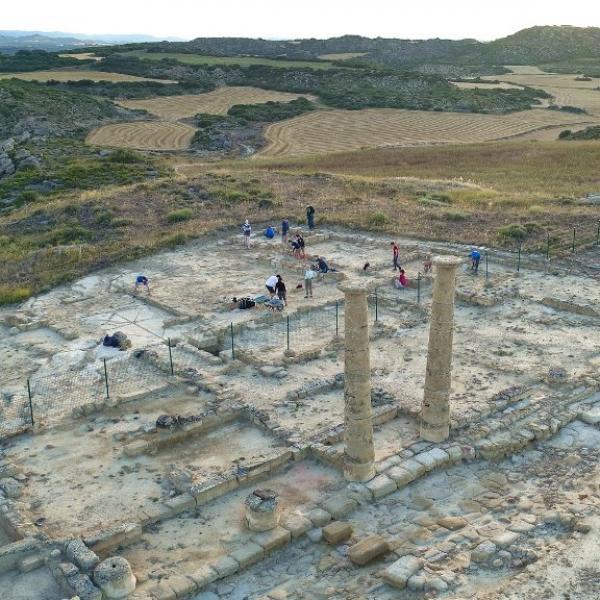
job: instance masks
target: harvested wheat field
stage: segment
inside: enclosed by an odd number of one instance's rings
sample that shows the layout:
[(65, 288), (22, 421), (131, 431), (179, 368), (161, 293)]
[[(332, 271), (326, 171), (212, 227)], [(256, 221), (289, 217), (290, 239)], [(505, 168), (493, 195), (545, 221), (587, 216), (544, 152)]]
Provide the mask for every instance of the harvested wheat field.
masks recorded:
[(177, 83), (173, 81), (161, 79), (153, 79), (117, 73), (87, 70), (44, 70), (40, 71), (13, 73), (0, 73), (0, 79), (6, 79), (15, 78), (30, 81), (46, 82), (50, 80), (61, 81), (78, 81), (82, 80), (119, 82), (120, 81), (153, 81), (161, 83)]
[(94, 53), (89, 52), (85, 52), (85, 53), (59, 54), (59, 57), (64, 58), (71, 58), (79, 60), (92, 60), (99, 61), (103, 60), (103, 57), (96, 56)]
[(461, 81), (451, 81), (450, 83), (460, 89), (522, 89), (522, 86), (517, 85), (504, 82), (495, 83), (493, 82), (483, 82)]
[(589, 120), (589, 116), (538, 109), (503, 115), (492, 115), (465, 113), (445, 113), (388, 109), (368, 109), (356, 111), (332, 110), (309, 113), (296, 118), (270, 125), (264, 130), (268, 145), (260, 152), (259, 156), (297, 156), (321, 153), (355, 150), (368, 147), (395, 146), (416, 146), (442, 144), (456, 144), (480, 142), (503, 139), (550, 127), (585, 123)]
[(349, 52), (347, 53), (335, 53), (319, 55), (319, 59), (324, 60), (338, 61), (341, 60), (347, 60), (360, 57), (365, 55), (365, 52)]
[(128, 148), (142, 150), (183, 150), (189, 147), (196, 129), (184, 124), (165, 121), (140, 121), (142, 122), (125, 123), (106, 125), (95, 130), (88, 135), (86, 143), (97, 146)]
[(592, 78), (588, 81), (577, 80), (577, 74), (559, 74), (545, 73), (540, 70), (527, 72), (532, 67), (523, 67), (523, 69), (506, 75), (486, 77), (485, 79), (500, 79), (504, 82), (515, 85), (528, 86), (543, 90), (553, 96), (553, 103), (560, 105), (574, 106), (586, 110), (590, 115), (600, 117), (600, 91), (596, 88), (600, 88), (600, 78)]
[[(288, 102), (302, 96), (298, 94), (265, 90), (252, 87), (229, 87), (225, 86), (208, 93), (190, 95), (168, 96), (142, 100), (131, 100), (116, 102), (121, 106), (132, 109), (143, 109), (163, 119), (174, 120), (191, 117), (199, 113), (205, 113), (225, 115), (232, 106), (238, 104), (249, 104), (264, 103), (268, 101)], [(310, 99), (314, 97), (307, 95), (302, 95)]]

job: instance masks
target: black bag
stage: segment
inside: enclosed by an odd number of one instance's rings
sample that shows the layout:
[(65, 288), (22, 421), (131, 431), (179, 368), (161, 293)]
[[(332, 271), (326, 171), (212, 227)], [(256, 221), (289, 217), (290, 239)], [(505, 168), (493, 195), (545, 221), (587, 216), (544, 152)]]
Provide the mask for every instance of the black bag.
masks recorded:
[(239, 302), (238, 306), (240, 310), (241, 309), (248, 309), (253, 307), (257, 304), (252, 299), (248, 298), (242, 298)]

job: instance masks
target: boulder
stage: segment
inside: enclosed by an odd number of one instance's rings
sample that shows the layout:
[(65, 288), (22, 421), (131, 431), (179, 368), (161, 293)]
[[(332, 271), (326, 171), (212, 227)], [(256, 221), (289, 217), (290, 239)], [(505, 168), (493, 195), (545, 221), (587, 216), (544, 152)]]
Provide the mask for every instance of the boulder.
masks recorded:
[(423, 560), (411, 555), (405, 555), (386, 568), (382, 573), (382, 578), (389, 584), (400, 589), (405, 588), (409, 579), (423, 567)]
[(390, 551), (389, 543), (382, 537), (378, 535), (370, 535), (349, 548), (348, 556), (353, 563), (363, 566), (367, 564), (376, 558)]

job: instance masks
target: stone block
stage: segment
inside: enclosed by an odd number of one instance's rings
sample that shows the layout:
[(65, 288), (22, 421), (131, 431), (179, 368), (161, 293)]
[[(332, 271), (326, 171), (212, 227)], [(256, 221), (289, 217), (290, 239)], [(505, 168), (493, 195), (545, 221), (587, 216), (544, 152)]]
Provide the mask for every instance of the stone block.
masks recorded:
[(148, 451), (149, 447), (149, 443), (145, 440), (136, 440), (125, 445), (123, 451), (126, 457), (134, 457), (144, 453)]
[(501, 548), (505, 548), (516, 542), (520, 536), (520, 534), (516, 532), (512, 531), (505, 531), (497, 535), (496, 535), (491, 539), (492, 543)]
[(165, 583), (166, 582), (162, 582), (150, 590), (150, 596), (156, 600), (176, 600), (176, 595), (172, 588)]
[(196, 509), (196, 500), (191, 494), (185, 493), (174, 497), (164, 502), (165, 506), (170, 509), (171, 513), (174, 515), (190, 510)]
[(351, 524), (339, 521), (335, 521), (324, 527), (322, 531), (323, 538), (331, 545), (336, 545), (348, 539), (352, 534), (353, 529)]
[(218, 579), (219, 575), (216, 570), (207, 564), (203, 564), (188, 575), (195, 583), (197, 588), (201, 589)]
[(117, 547), (121, 545), (133, 543), (141, 538), (142, 530), (140, 523), (125, 523), (111, 528), (96, 531), (88, 536), (84, 537), (84, 543), (95, 552), (100, 553)]
[(390, 547), (387, 541), (382, 537), (378, 535), (370, 535), (349, 548), (348, 552), (348, 556), (353, 563), (363, 566), (367, 564), (379, 556), (380, 556), (390, 551)]
[(162, 581), (173, 590), (177, 599), (185, 598), (195, 591), (197, 587), (193, 580), (183, 575), (173, 575)]
[(253, 542), (247, 542), (246, 544), (237, 550), (231, 553), (231, 557), (243, 568), (259, 561), (264, 557), (264, 551), (262, 547)]
[(450, 462), (450, 457), (445, 451), (439, 448), (433, 448), (419, 454), (415, 455), (414, 460), (423, 464), (428, 472)]
[(217, 572), (218, 578), (224, 578), (229, 576), (237, 572), (240, 568), (240, 564), (235, 559), (228, 555), (222, 557), (215, 562), (211, 564), (212, 568)]
[(150, 504), (141, 509), (137, 515), (143, 527), (169, 518), (173, 516), (172, 510), (168, 507), (159, 503)]
[(253, 541), (264, 549), (265, 553), (268, 553), (287, 544), (291, 541), (291, 533), (286, 529), (282, 527), (277, 527), (274, 529), (259, 533), (252, 537)]
[(447, 529), (454, 531), (462, 528), (467, 525), (467, 521), (461, 517), (451, 516), (446, 516), (437, 520), (437, 524)]
[(397, 487), (395, 481), (386, 475), (382, 474), (383, 475), (378, 475), (364, 485), (371, 491), (374, 498), (377, 499), (385, 496), (397, 490)]
[(358, 504), (355, 500), (344, 494), (337, 494), (326, 499), (322, 504), (324, 510), (331, 514), (333, 519), (339, 519), (344, 517), (356, 509)]
[[(422, 568), (423, 564), (423, 560), (411, 555), (405, 555), (387, 567), (382, 573), (383, 580), (394, 587), (402, 589), (406, 587), (408, 580)], [(414, 589), (420, 589), (422, 588), (416, 587)]]
[(194, 486), (190, 491), (191, 495), (195, 498), (197, 505), (205, 504), (212, 500), (229, 492), (239, 487), (239, 482), (234, 478), (225, 480), (206, 483), (199, 486)]
[(385, 474), (394, 481), (398, 488), (402, 488), (415, 479), (414, 473), (412, 473), (400, 466), (394, 466), (387, 470)]
[(416, 479), (422, 476), (426, 471), (426, 469), (424, 465), (413, 458), (410, 458), (401, 462), (399, 466), (413, 475), (413, 479)]
[(21, 573), (27, 573), (38, 568), (44, 564), (44, 558), (40, 555), (35, 555), (26, 557), (19, 562), (18, 568)]
[(312, 522), (315, 526), (320, 527), (325, 525), (331, 521), (331, 514), (323, 509), (317, 508), (310, 511), (307, 516)]
[(300, 537), (313, 527), (311, 520), (300, 515), (294, 515), (292, 514), (285, 517), (281, 523), (282, 526), (290, 532), (293, 539)]
[(482, 563), (488, 562), (497, 552), (497, 548), (495, 544), (490, 541), (484, 541), (477, 546), (473, 550), (471, 554), (471, 558), (473, 562)]
[(82, 600), (102, 600), (102, 592), (95, 586), (87, 575), (81, 574), (76, 574), (66, 578), (75, 595), (79, 597)]
[(95, 553), (86, 546), (82, 540), (74, 539), (66, 545), (66, 556), (72, 561), (81, 569), (85, 571), (88, 571), (94, 568), (100, 561), (96, 553)]

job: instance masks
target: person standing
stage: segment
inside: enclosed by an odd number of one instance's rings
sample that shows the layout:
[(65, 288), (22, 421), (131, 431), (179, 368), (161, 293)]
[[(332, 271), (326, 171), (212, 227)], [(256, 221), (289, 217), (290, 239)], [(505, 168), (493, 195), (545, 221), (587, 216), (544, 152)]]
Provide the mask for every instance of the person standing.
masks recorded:
[(477, 274), (479, 265), (481, 259), (481, 255), (479, 251), (475, 248), (473, 248), (470, 255), (472, 264), (471, 268), (474, 273)]
[(313, 281), (316, 276), (316, 272), (309, 266), (305, 271), (304, 276), (305, 294), (305, 298), (313, 298)]
[(289, 220), (286, 218), (282, 219), (281, 228), (282, 243), (283, 245), (287, 245), (288, 241), (289, 225)]
[(315, 225), (314, 220), (315, 210), (313, 206), (309, 205), (306, 210), (308, 228), (310, 230), (314, 229)]
[(275, 287), (278, 299), (282, 301), (286, 307), (287, 306), (286, 287), (281, 275), (277, 275), (278, 282)]
[(246, 248), (250, 248), (250, 242), (252, 230), (251, 226), (248, 220), (247, 219), (242, 227), (242, 231), (244, 238), (244, 244)]
[(299, 250), (299, 257), (303, 259), (307, 258), (306, 257), (305, 250), (305, 241), (301, 234), (297, 233), (299, 234), (296, 234), (296, 240), (298, 244)]
[(395, 243), (397, 242), (391, 242), (392, 249), (393, 253), (393, 265), (394, 271), (399, 270), (401, 270), (401, 266), (399, 260), (399, 246)]

